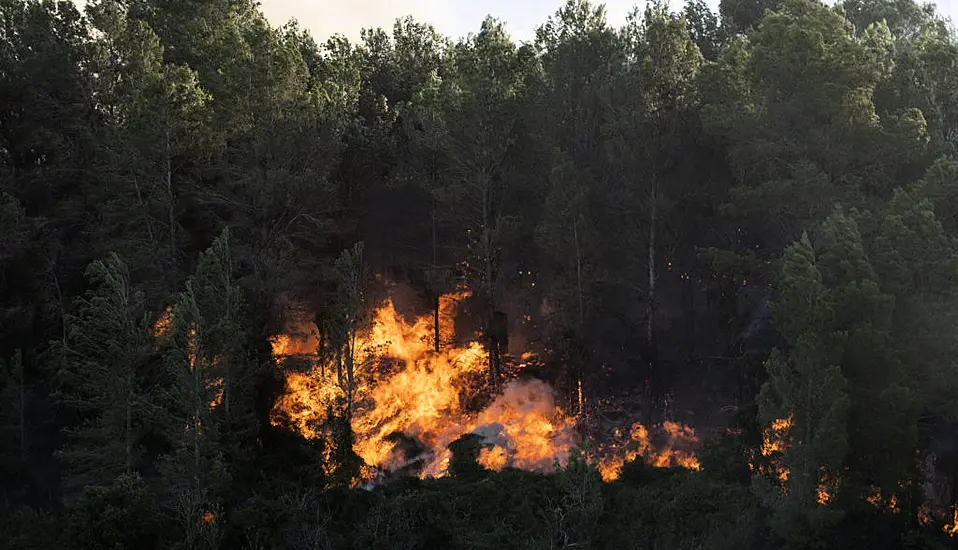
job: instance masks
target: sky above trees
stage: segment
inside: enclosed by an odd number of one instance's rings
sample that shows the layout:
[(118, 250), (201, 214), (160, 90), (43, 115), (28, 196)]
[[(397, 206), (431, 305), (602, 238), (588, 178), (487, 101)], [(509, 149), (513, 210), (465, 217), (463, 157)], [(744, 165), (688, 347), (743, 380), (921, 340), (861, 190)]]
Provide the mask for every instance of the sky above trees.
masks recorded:
[[(262, 0), (262, 8), (267, 17), (276, 25), (295, 18), (319, 40), (323, 40), (330, 35), (340, 33), (351, 39), (358, 39), (361, 28), (372, 27), (390, 28), (395, 19), (411, 13), (415, 19), (432, 23), (440, 33), (458, 38), (476, 30), (486, 15), (490, 14), (505, 22), (507, 30), (518, 40), (532, 40), (536, 26), (541, 24), (563, 4), (562, 0), (486, 0), (478, 2), (463, 2), (456, 0), (355, 0), (348, 2), (333, 0)], [(644, 5), (643, 0), (609, 0), (605, 2), (609, 22), (616, 26), (622, 25), (635, 4)], [(958, 0), (939, 0), (937, 4), (940, 13), (958, 20)], [(680, 9), (684, 0), (669, 0), (673, 9)], [(710, 7), (716, 12), (719, 0), (708, 0)]]

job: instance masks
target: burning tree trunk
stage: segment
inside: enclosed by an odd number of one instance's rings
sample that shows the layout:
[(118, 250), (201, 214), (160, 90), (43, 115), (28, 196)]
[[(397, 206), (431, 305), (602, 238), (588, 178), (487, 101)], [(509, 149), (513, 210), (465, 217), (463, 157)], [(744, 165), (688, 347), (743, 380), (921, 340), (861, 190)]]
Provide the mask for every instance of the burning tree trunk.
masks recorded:
[(433, 304), (434, 312), (434, 350), (437, 355), (440, 351), (440, 297), (439, 293), (434, 293), (434, 306)]

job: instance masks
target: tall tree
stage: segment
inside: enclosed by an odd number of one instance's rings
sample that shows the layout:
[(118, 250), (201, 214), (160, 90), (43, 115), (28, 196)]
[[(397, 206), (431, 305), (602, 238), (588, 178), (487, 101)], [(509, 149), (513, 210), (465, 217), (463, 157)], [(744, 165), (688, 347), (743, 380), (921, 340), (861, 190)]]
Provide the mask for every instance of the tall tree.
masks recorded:
[(466, 236), (456, 260), (463, 266), (466, 280), (479, 301), (484, 335), (489, 353), (489, 382), (497, 386), (500, 375), (500, 360), (504, 338), (497, 319), (502, 242), (511, 222), (504, 201), (509, 185), (503, 168), (515, 137), (515, 99), (522, 82), (523, 59), (499, 23), (490, 18), (485, 20), (479, 33), (457, 44), (448, 54), (444, 76), (422, 92), (419, 105), (423, 141), (430, 147), (436, 147), (443, 158), (441, 176), (431, 191), (446, 210), (455, 213), (457, 230)]
[(149, 396), (142, 387), (142, 370), (149, 353), (147, 320), (142, 310), (144, 294), (132, 287), (127, 266), (117, 255), (111, 255), (107, 259), (92, 263), (87, 272), (93, 288), (86, 297), (78, 299), (75, 313), (68, 315), (66, 321), (68, 329), (66, 341), (54, 343), (65, 359), (57, 373), (59, 387), (56, 395), (66, 414), (75, 419), (75, 426), (65, 429), (66, 443), (60, 454), (70, 473), (67, 477), (68, 486), (75, 490), (87, 485), (108, 485), (121, 474), (131, 474), (140, 467), (140, 436), (155, 413)]
[(362, 365), (356, 364), (360, 357), (357, 347), (359, 334), (367, 326), (369, 305), (366, 298), (366, 288), (369, 283), (367, 268), (363, 258), (363, 243), (357, 243), (350, 249), (343, 251), (336, 261), (334, 268), (337, 276), (338, 290), (334, 306), (336, 314), (332, 316), (329, 332), (333, 343), (337, 372), (337, 380), (346, 396), (346, 420), (351, 422), (356, 390), (358, 382), (357, 378), (362, 374), (359, 370)]
[(887, 197), (913, 158), (922, 152), (926, 138), (921, 113), (900, 108), (879, 119), (872, 99), (885, 68), (879, 36), (859, 42), (851, 25), (832, 9), (811, 0), (791, 0), (766, 17), (747, 42), (740, 40), (732, 44), (719, 64), (708, 68), (702, 83), (706, 128), (727, 144), (730, 163), (737, 179), (727, 213), (733, 216), (745, 238), (741, 241), (752, 253), (759, 244), (759, 254), (778, 256), (785, 246), (828, 215), (834, 202), (868, 206)]
[(153, 294), (170, 292), (172, 276), (178, 273), (182, 252), (188, 241), (181, 227), (183, 195), (191, 192), (197, 166), (208, 158), (210, 137), (207, 127), (210, 97), (199, 85), (195, 73), (186, 67), (163, 63), (163, 50), (158, 38), (144, 22), (128, 18), (122, 5), (112, 0), (103, 0), (87, 5), (87, 13), (98, 35), (94, 48), (98, 74), (96, 95), (103, 122), (98, 137), (98, 158), (102, 159), (95, 169), (97, 183), (89, 185), (86, 194), (97, 207), (96, 225), (91, 228), (97, 248), (117, 249), (132, 262), (139, 279), (162, 285)]
[[(624, 270), (617, 273), (618, 279), (644, 300), (646, 307), (644, 334), (649, 359), (648, 372), (652, 401), (657, 401), (663, 390), (655, 380), (661, 376), (656, 356), (657, 279), (665, 263), (660, 254), (663, 247), (662, 234), (672, 216), (671, 207), (679, 197), (675, 191), (677, 168), (682, 161), (688, 143), (684, 131), (693, 119), (698, 99), (695, 85), (702, 58), (683, 20), (670, 14), (665, 4), (656, 4), (647, 8), (642, 18), (635, 12), (626, 30), (629, 47), (628, 68), (617, 81), (614, 102), (620, 108), (609, 131), (615, 136), (614, 146), (608, 151), (608, 162), (615, 168), (615, 176), (604, 191), (604, 208), (608, 212), (601, 230), (607, 234), (619, 234), (631, 243), (634, 251), (624, 256)], [(644, 147), (636, 148), (635, 143), (645, 143)]]
[[(525, 215), (540, 219), (534, 233), (540, 253), (537, 278), (543, 284), (541, 293), (551, 306), (551, 312), (544, 320), (550, 331), (565, 345), (585, 351), (588, 346), (586, 333), (596, 314), (596, 285), (601, 279), (601, 250), (597, 225), (601, 211), (596, 208), (601, 181), (609, 175), (605, 165), (608, 140), (603, 130), (616, 113), (611, 97), (614, 81), (625, 60), (621, 38), (606, 22), (603, 7), (580, 1), (570, 1), (537, 31), (536, 47), (540, 50), (541, 73), (535, 73), (529, 94), (531, 98), (524, 108), (532, 122), (531, 129), (547, 169), (544, 179), (547, 187), (541, 215), (525, 209)], [(567, 362), (569, 370), (568, 390), (576, 399), (583, 381), (585, 357), (569, 357)]]
[(826, 290), (810, 239), (805, 235), (786, 250), (779, 288), (781, 296), (775, 308), (775, 317), (779, 328), (789, 345), (787, 355), (775, 351), (767, 362), (768, 379), (758, 399), (761, 418), (769, 425), (776, 419), (789, 419), (790, 423), (782, 464), (788, 473), (785, 494), (776, 498), (777, 519), (774, 526), (783, 543), (796, 548), (809, 547), (821, 533), (813, 528), (834, 514), (831, 510), (819, 508), (820, 496), (819, 489), (826, 477), (838, 475), (848, 453), (848, 418), (849, 400), (846, 380), (840, 366), (843, 335), (833, 330), (835, 313), (833, 300)]
[(249, 335), (243, 301), (234, 273), (228, 230), (224, 231), (201, 256), (195, 274), (187, 281), (186, 288), (172, 309), (167, 359), (174, 385), (171, 395), (171, 439), (175, 448), (165, 465), (165, 476), (169, 484), (170, 498), (168, 505), (172, 508), (190, 544), (213, 544), (219, 532), (217, 516), (226, 482), (230, 475), (229, 465), (238, 466), (256, 434), (254, 380), (255, 371), (248, 360), (245, 340)]
[[(848, 456), (841, 492), (862, 503), (876, 489), (887, 498), (900, 492), (904, 482), (913, 478), (913, 460), (917, 442), (918, 403), (916, 399), (914, 379), (910, 376), (895, 345), (893, 322), (896, 302), (893, 296), (882, 291), (880, 279), (872, 265), (857, 223), (839, 207), (823, 223), (820, 230), (821, 252), (818, 257), (824, 283), (833, 297), (835, 330), (845, 335), (841, 361), (842, 372), (848, 383), (848, 394), (850, 399), (848, 440), (855, 453)], [(900, 495), (901, 506), (906, 506), (905, 495)]]

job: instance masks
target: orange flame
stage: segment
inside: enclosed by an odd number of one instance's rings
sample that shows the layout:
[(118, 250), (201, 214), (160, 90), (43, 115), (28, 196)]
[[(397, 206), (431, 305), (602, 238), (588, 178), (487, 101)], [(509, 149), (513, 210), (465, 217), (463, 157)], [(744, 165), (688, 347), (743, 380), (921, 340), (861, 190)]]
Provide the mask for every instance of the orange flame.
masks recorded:
[[(775, 476), (783, 483), (788, 480), (790, 472), (781, 462), (779, 455), (785, 451), (787, 447), (787, 439), (793, 423), (793, 414), (789, 414), (788, 418), (782, 418), (774, 420), (770, 428), (765, 430), (761, 450), (762, 455), (773, 459), (773, 466)], [(819, 499), (820, 501), (824, 498), (820, 491)], [(825, 500), (827, 503), (827, 496)]]
[(154, 324), (152, 332), (154, 337), (158, 337), (167, 334), (171, 328), (172, 324), (171, 319), (172, 307), (168, 305)]
[[(605, 481), (611, 481), (618, 479), (621, 468), (625, 463), (641, 458), (649, 465), (662, 468), (680, 467), (692, 470), (700, 470), (701, 466), (693, 450), (699, 443), (699, 438), (691, 427), (668, 420), (655, 429), (668, 437), (661, 445), (653, 446), (648, 429), (641, 423), (635, 422), (630, 431), (630, 440), (626, 442), (615, 442), (600, 450), (599, 471)], [(618, 449), (624, 449), (624, 455)]]
[(944, 526), (943, 531), (951, 536), (958, 534), (958, 508), (953, 510), (952, 521)]
[[(876, 508), (881, 509), (886, 509), (894, 513), (899, 513), (901, 510), (898, 504), (898, 500), (897, 495), (893, 494), (888, 498), (886, 499), (879, 488), (872, 488), (871, 494), (865, 498), (867, 502)], [(919, 522), (921, 522), (921, 517), (922, 513), (919, 509)], [(900, 481), (898, 486), (904, 488), (904, 484)]]

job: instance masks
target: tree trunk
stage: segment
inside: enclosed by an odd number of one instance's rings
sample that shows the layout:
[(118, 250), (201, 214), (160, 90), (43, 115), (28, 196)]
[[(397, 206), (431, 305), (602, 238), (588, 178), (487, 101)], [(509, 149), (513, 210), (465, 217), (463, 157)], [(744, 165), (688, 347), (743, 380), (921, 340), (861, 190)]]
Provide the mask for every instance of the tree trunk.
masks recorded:
[(582, 286), (581, 254), (577, 226), (577, 216), (573, 218), (573, 233), (576, 258), (576, 271), (577, 283), (579, 327), (580, 331), (584, 328), (584, 302)]
[(170, 236), (170, 258), (175, 266), (176, 249), (175, 232), (176, 221), (175, 218), (175, 197), (172, 182), (172, 158), (170, 130), (168, 126), (166, 130), (165, 171), (164, 176), (168, 203), (167, 207), (168, 211), (168, 220)]
[(432, 207), (432, 280), (434, 299), (434, 351), (438, 354), (440, 351), (440, 296), (438, 278), (439, 278), (437, 256), (438, 256), (437, 215), (436, 208), (438, 203), (433, 195)]
[(654, 340), (655, 300), (656, 284), (655, 261), (657, 210), (656, 199), (657, 201), (656, 192), (653, 183), (652, 202), (650, 210), (650, 223), (648, 245), (648, 256), (647, 260), (648, 276), (647, 306), (648, 308), (647, 331), (646, 337), (647, 343), (651, 348)]
[[(201, 374), (202, 364), (200, 353), (200, 346), (194, 345), (192, 350), (193, 356), (194, 399), (195, 414), (194, 423), (194, 477), (198, 488), (200, 471), (200, 440), (201, 418), (204, 405), (205, 405), (202, 392), (203, 387)], [(198, 341), (200, 335), (194, 334), (195, 341)]]
[(17, 406), (18, 412), (18, 425), (20, 445), (20, 454), (22, 460), (26, 460), (27, 451), (25, 421), (25, 410), (26, 406), (25, 393), (25, 384), (24, 371), (22, 361), (22, 351), (18, 349), (15, 356), (15, 365), (18, 384), (18, 402)]
[(133, 436), (132, 431), (132, 412), (133, 386), (132, 375), (127, 379), (127, 389), (125, 413), (125, 459), (126, 475), (132, 475), (132, 442)]
[[(227, 419), (230, 419), (230, 411), (232, 372), (231, 353), (233, 342), (227, 344), (227, 352), (220, 358), (222, 362), (223, 389), (222, 400)], [(226, 294), (226, 320), (227, 324), (231, 324), (233, 320), (232, 314), (233, 312), (232, 296), (231, 292), (232, 286), (232, 266), (229, 251), (228, 233), (224, 233), (227, 240), (225, 248), (226, 250), (226, 265), (224, 285), (224, 291)]]
[(647, 294), (647, 323), (646, 342), (648, 369), (648, 379), (646, 387), (651, 410), (658, 410), (660, 391), (657, 350), (655, 339), (655, 316), (656, 280), (655, 263), (657, 211), (657, 188), (656, 176), (653, 169), (651, 188), (649, 219), (649, 227), (647, 247), (647, 275), (648, 279)]
[(346, 359), (347, 391), (347, 412), (348, 418), (351, 423), (351, 417), (353, 401), (354, 385), (355, 345), (357, 336), (355, 327), (349, 328), (348, 343), (348, 347)]
[(483, 176), (481, 184), (482, 192), (482, 215), (483, 221), (482, 248), (484, 271), (487, 314), (486, 320), (489, 361), (489, 375), (490, 385), (494, 388), (498, 386), (500, 375), (500, 363), (498, 339), (495, 329), (494, 313), (496, 309), (496, 304), (494, 292), (494, 267), (493, 248), (494, 250), (490, 188), (489, 178)]
[[(581, 252), (577, 227), (578, 217), (577, 215), (573, 217), (573, 232), (574, 246), (576, 258), (576, 279), (578, 303), (578, 325), (577, 336), (575, 344), (578, 348), (578, 340), (583, 337), (584, 327), (584, 299), (582, 285), (582, 271)], [(578, 413), (582, 414), (584, 407), (584, 399), (582, 387), (582, 368), (580, 364), (573, 369), (575, 377), (576, 393), (576, 405)]]
[(440, 351), (440, 294), (436, 291), (434, 291), (434, 351), (438, 354)]

